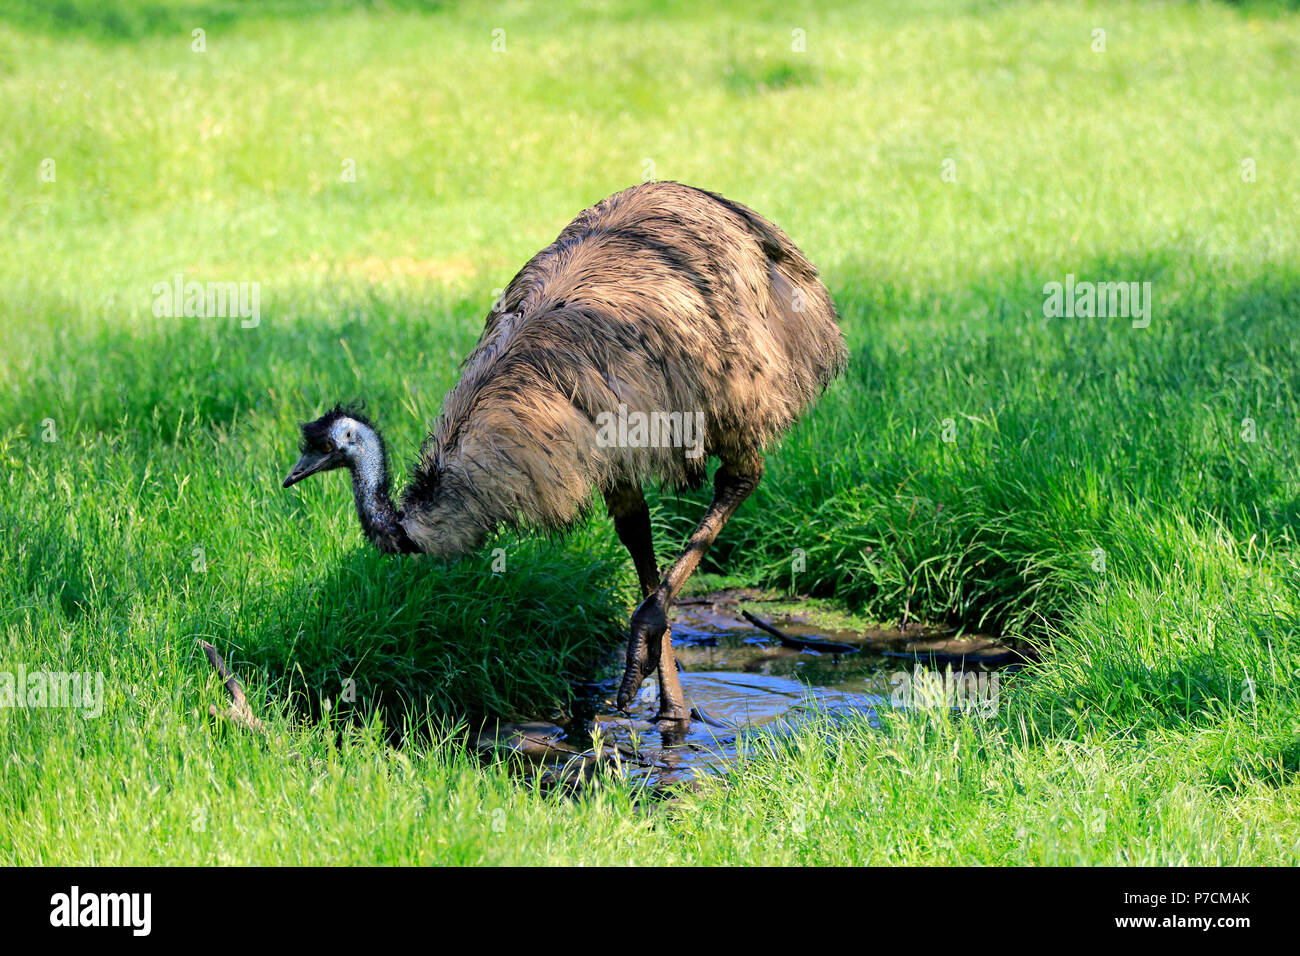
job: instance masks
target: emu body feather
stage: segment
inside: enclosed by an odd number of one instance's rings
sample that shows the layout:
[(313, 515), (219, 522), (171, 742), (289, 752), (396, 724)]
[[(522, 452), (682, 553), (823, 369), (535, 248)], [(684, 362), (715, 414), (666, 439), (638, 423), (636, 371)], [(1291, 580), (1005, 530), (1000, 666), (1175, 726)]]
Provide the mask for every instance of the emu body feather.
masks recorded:
[[(551, 530), (566, 527), (580, 515), (594, 489), (647, 480), (673, 487), (698, 487), (710, 455), (727, 460), (754, 454), (788, 429), (802, 411), (843, 368), (847, 354), (833, 304), (815, 269), (780, 229), (746, 207), (699, 189), (667, 181), (626, 188), (583, 212), (517, 274), (487, 318), (482, 338), (467, 359), (401, 500), (403, 526), (422, 551), (451, 555), (473, 549), (500, 523)], [(627, 413), (703, 413), (703, 450), (683, 448), (599, 442), (601, 415), (619, 415), (621, 405)]]

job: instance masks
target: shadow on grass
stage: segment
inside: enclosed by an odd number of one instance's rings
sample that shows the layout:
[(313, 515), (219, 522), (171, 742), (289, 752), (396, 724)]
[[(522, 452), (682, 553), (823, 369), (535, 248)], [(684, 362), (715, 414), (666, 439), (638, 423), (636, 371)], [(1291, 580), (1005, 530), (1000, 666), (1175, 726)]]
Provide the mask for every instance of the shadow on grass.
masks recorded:
[(259, 671), (275, 696), (307, 719), (319, 719), (328, 707), (335, 719), (352, 720), (378, 712), (390, 734), (400, 736), (405, 726), (421, 727), (465, 718), (554, 716), (571, 703), (573, 685), (590, 682), (625, 638), (626, 597), (608, 582), (619, 580), (614, 555), (578, 556), (546, 541), (516, 541), (501, 539), (508, 571), (493, 573), (491, 552), (448, 564), (425, 558), (392, 558), (360, 549), (317, 576), (283, 588), (264, 587), (234, 615), (217, 616), (203, 610), (191, 624), (196, 633), (213, 634), (219, 647), (228, 648), (232, 666)]

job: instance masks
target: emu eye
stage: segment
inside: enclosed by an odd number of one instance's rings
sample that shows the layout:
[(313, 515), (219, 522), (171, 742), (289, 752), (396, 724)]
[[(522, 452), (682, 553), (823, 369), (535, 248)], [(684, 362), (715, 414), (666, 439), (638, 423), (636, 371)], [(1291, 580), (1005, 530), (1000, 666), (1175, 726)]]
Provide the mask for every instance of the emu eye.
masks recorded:
[(324, 452), (328, 454), (336, 451), (335, 443), (331, 440), (328, 439), (324, 441), (322, 448)]

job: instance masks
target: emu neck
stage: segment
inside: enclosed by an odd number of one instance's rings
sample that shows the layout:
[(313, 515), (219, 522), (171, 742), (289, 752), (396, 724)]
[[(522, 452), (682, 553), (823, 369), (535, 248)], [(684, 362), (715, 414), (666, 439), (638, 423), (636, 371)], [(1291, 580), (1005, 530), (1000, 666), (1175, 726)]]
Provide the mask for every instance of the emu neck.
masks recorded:
[(399, 513), (391, 498), (390, 481), (383, 442), (376, 432), (368, 430), (362, 433), (360, 448), (352, 467), (352, 480), (356, 509), (364, 532), (376, 547), (388, 553), (412, 552), (416, 550), (401, 524)]

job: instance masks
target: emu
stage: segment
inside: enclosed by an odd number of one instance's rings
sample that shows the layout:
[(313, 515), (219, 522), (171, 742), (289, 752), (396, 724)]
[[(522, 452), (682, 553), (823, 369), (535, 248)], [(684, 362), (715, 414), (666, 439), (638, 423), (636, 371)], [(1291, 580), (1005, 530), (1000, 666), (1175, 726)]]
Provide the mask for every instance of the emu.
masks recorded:
[[(480, 339), (446, 398), (397, 506), (392, 500), (385, 443), (376, 425), (358, 410), (338, 406), (301, 428), (301, 457), (283, 483), (286, 488), (314, 473), (346, 466), (351, 473), (356, 508), (364, 534), (383, 552), (456, 557), (476, 550), (498, 526), (561, 532), (581, 518), (598, 488), (637, 573), (642, 599), (632, 618), (618, 705), (625, 711), (647, 675), (658, 670), (659, 706), (655, 721), (679, 728), (690, 723), (671, 645), (668, 609), (702, 557), (764, 473), (762, 454), (843, 369), (848, 356), (834, 305), (815, 269), (781, 229), (753, 211), (714, 193), (673, 182), (649, 182), (620, 191), (584, 211), (521, 269), (489, 313)], [(712, 500), (682, 552), (661, 577), (642, 482), (678, 490), (702, 486), (710, 456), (719, 459)], [(690, 421), (703, 425), (689, 442), (648, 440), (643, 429), (607, 427), (611, 420), (636, 414), (639, 422)]]

